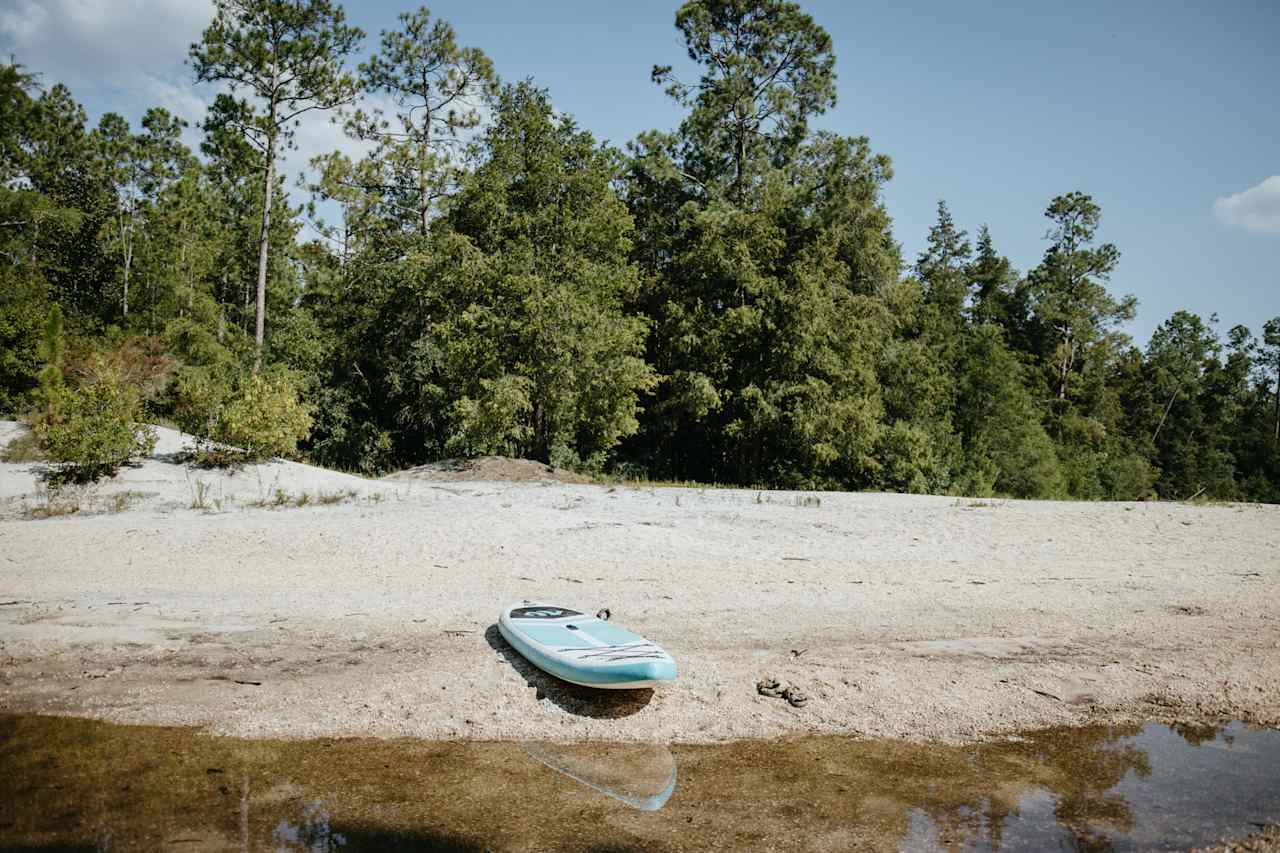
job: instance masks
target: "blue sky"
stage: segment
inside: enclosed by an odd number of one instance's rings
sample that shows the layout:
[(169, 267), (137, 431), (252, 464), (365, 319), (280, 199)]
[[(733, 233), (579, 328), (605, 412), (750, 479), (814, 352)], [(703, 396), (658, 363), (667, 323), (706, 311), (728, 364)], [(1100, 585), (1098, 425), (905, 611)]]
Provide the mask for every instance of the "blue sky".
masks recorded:
[[(1090, 193), (1103, 208), (1102, 239), (1118, 244), (1123, 255), (1111, 289), (1139, 297), (1139, 315), (1129, 329), (1140, 343), (1175, 309), (1220, 314), (1222, 332), (1240, 322), (1259, 332), (1262, 321), (1280, 314), (1280, 177), (1280, 125), (1280, 4), (1270, 0), (1191, 4), (1180, 0), (1054, 3), (1022, 2), (857, 4), (814, 0), (801, 5), (832, 34), (838, 61), (839, 104), (815, 125), (845, 134), (865, 134), (894, 161), (895, 177), (885, 193), (897, 236), (910, 260), (921, 249), (939, 197), (947, 200), (958, 222), (973, 233), (985, 221), (1000, 248), (1024, 271), (1044, 252), (1044, 208), (1054, 195), (1077, 189)], [(621, 144), (643, 129), (674, 127), (681, 114), (648, 79), (653, 63), (681, 63), (684, 53), (672, 23), (677, 3), (662, 2), (491, 2), (440, 0), (431, 10), (455, 24), (461, 43), (485, 49), (505, 79), (531, 77), (550, 90), (555, 104), (601, 138)], [(209, 0), (8, 0), (0, 5), (0, 48), (52, 80), (66, 80), (94, 117), (111, 108), (136, 119), (153, 102), (196, 118), (209, 93), (191, 90), (181, 60), (209, 16)], [(370, 33), (367, 49), (410, 3), (374, 1), (347, 5), (350, 18)], [(302, 134), (294, 163), (344, 142), (336, 129), (317, 125)]]

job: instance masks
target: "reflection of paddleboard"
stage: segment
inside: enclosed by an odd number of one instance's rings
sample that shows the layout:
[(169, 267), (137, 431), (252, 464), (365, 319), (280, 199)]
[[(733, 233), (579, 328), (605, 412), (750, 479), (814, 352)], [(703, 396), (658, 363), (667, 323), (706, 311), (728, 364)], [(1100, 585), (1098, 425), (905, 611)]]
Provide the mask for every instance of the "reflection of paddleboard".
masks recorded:
[(534, 603), (525, 601), (505, 608), (500, 616), (499, 629), (503, 636), (517, 651), (538, 668), (563, 680), (583, 686), (611, 689), (632, 689), (650, 687), (675, 679), (677, 670), (674, 660), (656, 644), (615, 625), (564, 607)]
[(664, 745), (591, 743), (587, 744), (563, 744), (528, 742), (521, 745), (529, 754), (546, 765), (598, 791), (643, 811), (655, 811), (662, 808), (675, 790), (677, 774), (675, 760), (669, 749)]

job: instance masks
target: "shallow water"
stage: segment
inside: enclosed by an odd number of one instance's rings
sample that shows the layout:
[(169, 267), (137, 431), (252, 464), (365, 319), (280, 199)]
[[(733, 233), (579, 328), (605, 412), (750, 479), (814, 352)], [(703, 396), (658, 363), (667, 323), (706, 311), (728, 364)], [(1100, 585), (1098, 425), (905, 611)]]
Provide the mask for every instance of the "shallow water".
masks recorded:
[(957, 747), (826, 737), (675, 747), (617, 744), (478, 743), (364, 740), (252, 741), (206, 736), (191, 730), (120, 726), (65, 718), (0, 716), (0, 850), (263, 850), (616, 851), (712, 849), (859, 850), (1176, 850), (1256, 830), (1255, 823), (1280, 819), (1280, 732), (1231, 723), (1215, 727), (1157, 725), (1038, 731), (1009, 742)]

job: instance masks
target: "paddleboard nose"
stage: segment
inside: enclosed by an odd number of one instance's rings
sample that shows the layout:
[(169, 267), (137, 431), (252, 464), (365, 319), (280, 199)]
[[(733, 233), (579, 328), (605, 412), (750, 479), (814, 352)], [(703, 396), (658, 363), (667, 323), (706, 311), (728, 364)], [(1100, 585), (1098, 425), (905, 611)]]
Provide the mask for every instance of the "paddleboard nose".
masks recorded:
[(674, 681), (677, 676), (677, 666), (673, 659), (665, 661), (655, 661), (643, 663), (644, 673), (642, 678), (655, 681)]

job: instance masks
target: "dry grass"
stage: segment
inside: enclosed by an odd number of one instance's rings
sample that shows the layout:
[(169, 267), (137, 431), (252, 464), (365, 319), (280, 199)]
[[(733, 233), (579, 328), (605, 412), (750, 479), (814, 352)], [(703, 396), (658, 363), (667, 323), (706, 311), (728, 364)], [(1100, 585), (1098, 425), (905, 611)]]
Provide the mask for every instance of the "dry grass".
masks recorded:
[[(359, 499), (359, 493), (353, 489), (330, 492), (322, 491), (315, 495), (305, 491), (294, 494), (277, 487), (272, 495), (249, 503), (249, 507), (275, 509), (294, 508), (304, 508), (311, 505), (331, 506)], [(379, 502), (385, 498), (380, 494), (372, 494), (368, 496), (371, 502)]]
[(820, 508), (823, 502), (820, 496), (808, 494), (778, 494), (761, 490), (756, 493), (755, 504), (773, 504), (803, 508)]
[(80, 512), (83, 497), (80, 490), (72, 488), (59, 488), (42, 482), (37, 485), (35, 494), (36, 504), (26, 507), (24, 514), (26, 518), (36, 520), (53, 518), (71, 515)]
[(953, 502), (952, 506), (964, 509), (989, 508), (998, 508), (1002, 506), (1003, 502), (986, 499), (964, 498), (958, 498)]

